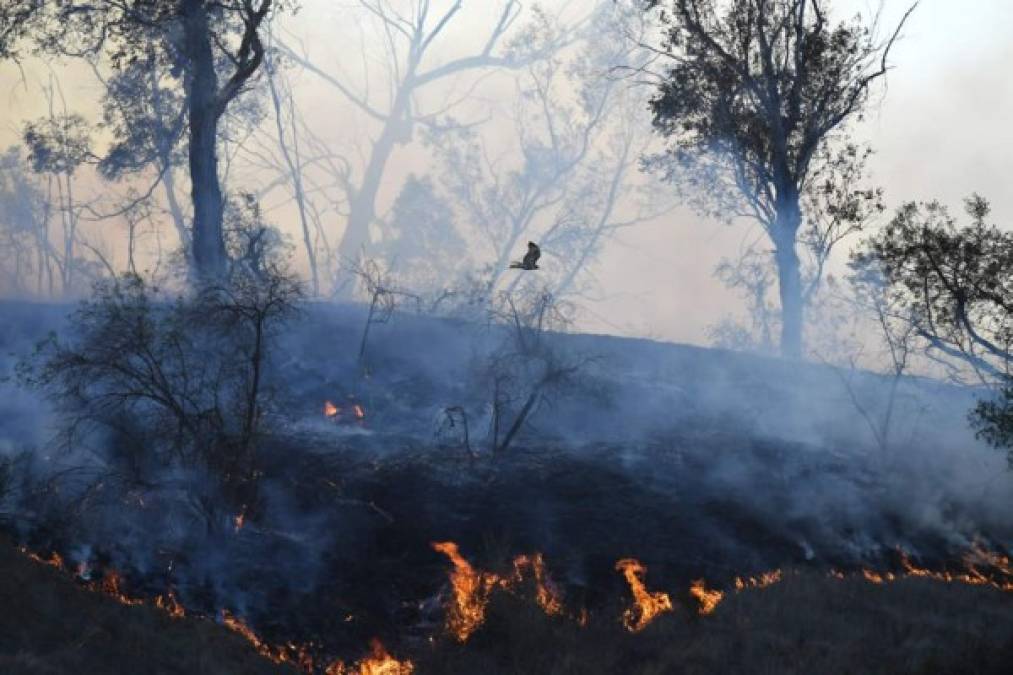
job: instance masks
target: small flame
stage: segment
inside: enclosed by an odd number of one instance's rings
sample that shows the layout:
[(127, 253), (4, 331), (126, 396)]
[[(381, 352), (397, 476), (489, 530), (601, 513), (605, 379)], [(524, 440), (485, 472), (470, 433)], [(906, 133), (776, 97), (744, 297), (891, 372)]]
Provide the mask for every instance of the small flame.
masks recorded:
[(185, 609), (179, 602), (170, 588), (166, 594), (156, 596), (155, 601), (155, 606), (169, 614), (173, 618), (181, 618), (185, 617)]
[(234, 524), (234, 531), (238, 533), (243, 527), (245, 522), (246, 512), (246, 506), (244, 505), (238, 514), (233, 518)]
[(895, 577), (891, 572), (880, 573), (867, 569), (863, 569), (862, 572), (864, 578), (871, 583), (878, 584), (882, 584), (894, 581)]
[(724, 592), (716, 590), (708, 590), (703, 579), (693, 581), (689, 590), (690, 595), (697, 599), (699, 603), (699, 614), (704, 615), (711, 614), (724, 597)]
[(619, 560), (616, 564), (616, 570), (623, 573), (634, 597), (634, 606), (626, 610), (623, 615), (623, 623), (630, 632), (640, 632), (660, 614), (673, 611), (673, 607), (670, 597), (664, 592), (649, 592), (646, 588), (642, 578), (646, 572), (646, 567), (637, 560), (630, 558)]
[(378, 639), (374, 638), (371, 642), (371, 653), (359, 661), (350, 668), (340, 661), (334, 663), (326, 669), (325, 675), (411, 675), (414, 670), (414, 664), (409, 660), (400, 661), (389, 654), (383, 645)]
[(286, 654), (282, 651), (274, 648), (268, 644), (241, 619), (231, 613), (227, 610), (223, 609), (220, 614), (221, 621), (226, 627), (240, 635), (253, 645), (257, 652), (263, 656), (277, 663), (289, 662), (289, 660)]
[(358, 404), (353, 404), (353, 412), (356, 419), (361, 421), (365, 419), (365, 412), (362, 406)]
[(124, 605), (138, 605), (143, 604), (143, 600), (129, 597), (122, 591), (123, 583), (123, 579), (120, 573), (111, 569), (106, 571), (101, 581), (97, 585), (98, 590), (105, 594), (113, 597)]
[(561, 615), (563, 611), (563, 604), (558, 590), (548, 576), (541, 552), (528, 555), (519, 555), (513, 560), (514, 572), (511, 582), (520, 584), (525, 576), (525, 570), (530, 570), (531, 575), (534, 579), (536, 587), (536, 602), (546, 614), (552, 616)]
[(432, 543), (433, 548), (449, 558), (454, 567), (450, 575), (452, 595), (447, 608), (446, 629), (462, 644), (482, 625), (491, 593), (497, 588), (510, 591), (523, 583), (528, 577), (534, 580), (536, 602), (546, 614), (555, 616), (563, 614), (563, 604), (558, 590), (550, 579), (541, 553), (516, 556), (513, 561), (513, 572), (508, 578), (491, 572), (476, 570), (460, 553), (457, 544), (453, 542)]
[(334, 417), (339, 414), (341, 409), (329, 400), (325, 400), (323, 411), (326, 417)]
[(733, 583), (736, 591), (741, 591), (747, 588), (764, 588), (781, 581), (783, 577), (781, 569), (777, 569), (763, 573), (754, 577), (737, 577)]
[(28, 556), (31, 559), (42, 564), (56, 568), (61, 570), (65, 569), (64, 561), (62, 557), (57, 553), (55, 551), (51, 553), (49, 558), (44, 558), (38, 554), (30, 551), (26, 547), (21, 547), (21, 552)]

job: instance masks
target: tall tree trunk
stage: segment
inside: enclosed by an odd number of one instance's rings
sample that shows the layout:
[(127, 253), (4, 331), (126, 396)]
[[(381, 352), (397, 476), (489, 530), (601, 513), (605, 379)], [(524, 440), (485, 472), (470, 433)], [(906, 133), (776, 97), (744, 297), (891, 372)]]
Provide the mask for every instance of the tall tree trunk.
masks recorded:
[(349, 214), (345, 231), (338, 247), (339, 256), (343, 259), (357, 259), (363, 248), (369, 242), (369, 228), (375, 219), (376, 199), (380, 188), (386, 165), (395, 147), (398, 137), (397, 128), (400, 124), (394, 120), (387, 122), (382, 133), (376, 140), (360, 185), (350, 200)]
[(368, 164), (364, 171), (361, 184), (349, 198), (349, 214), (346, 228), (338, 247), (339, 257), (344, 260), (356, 260), (369, 241), (369, 228), (376, 216), (376, 200), (388, 162), (397, 144), (404, 142), (410, 128), (409, 112), (410, 98), (414, 88), (413, 79), (417, 61), (412, 61), (405, 77), (398, 89), (381, 133), (374, 143)]
[(226, 254), (222, 227), (223, 213), (223, 200), (217, 169), (218, 82), (210, 40), (209, 18), (203, 0), (184, 0), (183, 25), (189, 83), (186, 99), (188, 107), (190, 132), (189, 163), (192, 184), (193, 218), (192, 238), (194, 263), (199, 276), (206, 279), (222, 276), (226, 269)]
[(803, 303), (800, 264), (796, 246), (796, 238), (801, 222), (800, 201), (798, 191), (794, 189), (787, 189), (779, 197), (776, 204), (776, 221), (772, 232), (778, 276), (782, 316), (781, 353), (785, 358), (798, 359), (802, 358)]

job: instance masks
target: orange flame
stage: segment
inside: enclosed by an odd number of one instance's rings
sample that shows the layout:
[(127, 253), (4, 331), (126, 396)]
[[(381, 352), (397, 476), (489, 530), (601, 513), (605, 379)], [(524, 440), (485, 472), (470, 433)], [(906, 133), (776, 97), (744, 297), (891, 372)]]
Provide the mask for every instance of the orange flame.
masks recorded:
[(457, 544), (453, 542), (436, 542), (431, 545), (436, 551), (447, 555), (454, 567), (450, 577), (452, 595), (447, 611), (447, 629), (460, 642), (465, 642), (470, 636), (484, 621), (486, 608), (490, 594), (494, 587), (500, 584), (498, 575), (476, 571), (460, 554)]
[(62, 557), (58, 553), (54, 552), (51, 553), (49, 558), (47, 559), (31, 551), (24, 547), (20, 547), (20, 551), (36, 562), (62, 570), (64, 569), (64, 562)]
[(542, 554), (518, 555), (513, 559), (513, 573), (507, 578), (491, 572), (476, 570), (460, 553), (457, 544), (453, 542), (438, 542), (432, 544), (433, 548), (449, 558), (454, 567), (450, 575), (452, 594), (447, 610), (446, 624), (448, 631), (460, 642), (464, 642), (482, 625), (491, 593), (497, 588), (509, 591), (514, 589), (528, 578), (532, 578), (535, 585), (535, 601), (547, 615), (559, 615), (563, 613), (563, 605), (559, 592), (549, 577)]
[(106, 571), (101, 581), (92, 585), (103, 593), (113, 597), (121, 603), (127, 605), (138, 605), (143, 604), (143, 600), (129, 597), (123, 592), (122, 587), (123, 579), (119, 572), (111, 569)]
[(642, 578), (646, 571), (646, 567), (637, 560), (630, 558), (619, 560), (616, 564), (616, 570), (623, 573), (634, 597), (634, 606), (626, 610), (623, 615), (623, 623), (630, 632), (639, 632), (654, 620), (660, 614), (673, 611), (673, 607), (670, 597), (664, 592), (649, 592), (646, 588)]
[(353, 404), (353, 412), (356, 419), (361, 421), (365, 419), (365, 412), (362, 406), (358, 404)]
[(166, 594), (156, 596), (155, 601), (155, 606), (164, 611), (172, 618), (181, 618), (185, 617), (185, 609), (179, 602), (170, 588)]
[(340, 408), (333, 403), (329, 400), (325, 400), (323, 411), (326, 417), (334, 417), (340, 413)]
[(895, 577), (891, 572), (880, 573), (867, 569), (863, 569), (862, 572), (864, 578), (871, 583), (878, 584), (882, 584), (894, 581)]
[(513, 560), (514, 572), (511, 582), (518, 584), (522, 582), (525, 576), (525, 570), (529, 570), (536, 586), (536, 602), (546, 614), (553, 616), (562, 614), (563, 606), (561, 598), (557, 589), (548, 576), (541, 553), (536, 553), (529, 555), (519, 555)]
[(690, 595), (697, 599), (699, 606), (698, 612), (702, 615), (706, 615), (711, 614), (724, 597), (724, 592), (716, 590), (708, 590), (703, 579), (693, 581), (689, 590)]
[(227, 610), (223, 609), (220, 614), (223, 625), (240, 635), (250, 642), (259, 654), (277, 663), (282, 663), (290, 661), (285, 652), (275, 648), (268, 644), (241, 619), (231, 613)]
[(346, 667), (343, 662), (339, 661), (332, 664), (325, 670), (325, 675), (411, 675), (414, 670), (414, 664), (409, 660), (400, 661), (389, 654), (379, 640), (375, 638), (371, 641), (371, 653), (358, 662), (351, 668)]
[(736, 591), (741, 591), (747, 588), (764, 588), (782, 580), (782, 571), (779, 569), (763, 573), (754, 577), (736, 577), (733, 583)]

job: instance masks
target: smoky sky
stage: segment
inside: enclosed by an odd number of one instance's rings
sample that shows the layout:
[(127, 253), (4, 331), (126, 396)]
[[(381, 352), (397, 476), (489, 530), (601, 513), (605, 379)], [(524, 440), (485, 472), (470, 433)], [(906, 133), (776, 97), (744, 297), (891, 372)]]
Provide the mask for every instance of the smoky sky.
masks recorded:
[[(1003, 0), (977, 0), (960, 3), (949, 0), (922, 0), (894, 51), (886, 87), (878, 92), (865, 118), (850, 130), (855, 141), (867, 142), (877, 151), (870, 164), (874, 182), (884, 187), (888, 212), (905, 201), (938, 199), (958, 212), (962, 198), (975, 191), (992, 200), (994, 221), (1005, 229), (1013, 210), (1013, 197), (1006, 188), (1013, 169), (1013, 132), (1007, 116), (1013, 102), (1009, 79), (1013, 48), (1007, 37), (1013, 27), (1013, 6)], [(687, 209), (679, 209), (621, 233), (606, 245), (593, 271), (594, 291), (578, 301), (584, 310), (578, 329), (706, 344), (708, 326), (727, 313), (742, 313), (742, 302), (711, 276), (716, 263), (754, 243), (766, 246), (758, 227), (745, 221), (726, 226), (701, 218)], [(371, 96), (383, 98), (384, 48), (381, 34), (348, 20), (356, 3), (303, 0), (300, 13), (282, 20), (278, 33), (334, 72), (340, 72), (359, 85), (369, 84)], [(82, 64), (28, 60), (19, 67), (9, 63), (0, 64), (0, 147), (16, 143), (22, 123), (45, 112), (39, 87), (52, 73), (60, 76), (69, 109), (95, 119), (101, 87)], [(305, 72), (295, 77), (296, 98), (308, 119), (328, 141), (354, 158), (364, 153), (377, 129), (370, 119)], [(455, 81), (419, 103), (431, 109), (439, 108), (441, 98), (468, 97), (460, 113), (464, 118), (478, 110), (492, 110), (488, 124), (502, 124), (496, 113), (509, 110), (513, 89), (492, 77), (469, 95), (470, 80)], [(498, 14), (491, 2), (465, 2), (451, 35), (434, 54), (435, 63), (481, 41)], [(388, 207), (408, 172), (426, 173), (428, 158), (426, 150), (416, 143), (398, 148), (379, 199), (381, 209)], [(549, 0), (541, 5), (565, 20), (579, 16), (594, 4), (589, 0)], [(834, 0), (834, 14), (840, 19), (856, 12), (875, 13), (881, 4), (872, 0)], [(891, 28), (910, 3), (905, 0), (884, 0), (881, 21), (884, 30)], [(297, 238), (297, 224), (291, 204), (271, 211), (272, 219)], [(107, 227), (90, 239), (115, 250), (121, 231)], [(238, 170), (227, 179), (231, 188), (238, 182), (260, 182), (264, 177)], [(335, 241), (344, 224), (335, 218), (328, 226)], [(857, 239), (837, 253), (836, 271)], [(167, 240), (173, 236), (168, 222), (163, 230)], [(645, 87), (638, 93), (646, 99), (651, 92)], [(451, 2), (437, 0), (435, 10)]]

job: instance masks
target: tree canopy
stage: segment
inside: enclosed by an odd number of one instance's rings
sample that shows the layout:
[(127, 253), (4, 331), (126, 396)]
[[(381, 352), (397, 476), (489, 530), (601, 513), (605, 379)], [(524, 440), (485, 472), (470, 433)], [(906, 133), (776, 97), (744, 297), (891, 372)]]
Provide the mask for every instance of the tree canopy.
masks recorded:
[(656, 130), (667, 139), (667, 151), (650, 159), (648, 164), (659, 170), (683, 192), (698, 210), (724, 220), (747, 215), (762, 224), (774, 246), (782, 311), (781, 351), (788, 356), (801, 356), (802, 344), (803, 289), (796, 246), (805, 219), (804, 196), (819, 187), (816, 177), (826, 172), (826, 164), (842, 157), (830, 149), (843, 139), (846, 123), (862, 116), (874, 86), (889, 70), (888, 58), (913, 5), (886, 40), (880, 37), (878, 18), (866, 22), (861, 16), (834, 24), (829, 14), (829, 3), (821, 0), (672, 0), (667, 3), (655, 0), (647, 4), (658, 8), (664, 36), (656, 51), (664, 66), (650, 104)]

